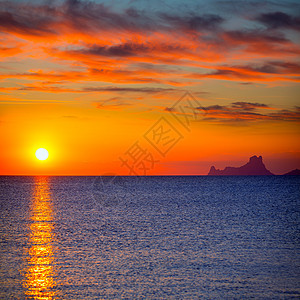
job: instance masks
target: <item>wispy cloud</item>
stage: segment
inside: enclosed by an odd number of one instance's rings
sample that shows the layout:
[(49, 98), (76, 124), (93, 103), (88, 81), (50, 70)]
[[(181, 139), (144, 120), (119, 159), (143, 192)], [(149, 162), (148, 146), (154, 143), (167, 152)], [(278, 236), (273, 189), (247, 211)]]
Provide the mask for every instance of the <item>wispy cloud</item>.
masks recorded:
[(150, 94), (159, 93), (172, 92), (177, 91), (176, 89), (168, 88), (154, 88), (148, 87), (150, 88), (144, 87), (124, 87), (111, 86), (107, 87), (87, 87), (83, 89), (83, 91), (94, 92), (118, 92), (122, 93), (131, 92), (143, 93)]
[(124, 87), (114, 86), (92, 86), (80, 88), (66, 88), (62, 86), (55, 86), (50, 82), (42, 84), (30, 84), (17, 87), (0, 87), (0, 92), (26, 91), (36, 91), (64, 93), (112, 93), (110, 92), (117, 93), (128, 93), (151, 94), (162, 94), (174, 92), (178, 92), (180, 90), (173, 88), (167, 88), (145, 87), (132, 87), (128, 86)]
[(132, 105), (132, 103), (130, 103), (127, 101), (121, 98), (117, 97), (113, 97), (113, 98), (108, 99), (100, 102), (96, 104), (96, 108), (100, 109), (109, 110), (121, 110), (127, 107)]
[(261, 103), (242, 102), (241, 102), (234, 102), (233, 104), (232, 102), (232, 107), (236, 109), (239, 109), (247, 111), (252, 111), (259, 108), (260, 109), (269, 109), (270, 107), (268, 105)]
[[(250, 102), (238, 101), (239, 102), (234, 102), (229, 105), (214, 105), (198, 107), (194, 109), (198, 115), (197, 120), (221, 124), (245, 124), (245, 122), (266, 121), (287, 121), (300, 122), (300, 108), (296, 106), (292, 109), (288, 110), (279, 109), (275, 108), (263, 103)], [(164, 111), (173, 113), (177, 113), (182, 114), (182, 112), (178, 112), (173, 108), (165, 107)]]
[(249, 121), (248, 122), (267, 120), (270, 121), (291, 121), (300, 122), (300, 111), (299, 107), (289, 110), (283, 110), (270, 107), (267, 104), (246, 102), (238, 101), (240, 102), (234, 102), (230, 105), (224, 106), (215, 105), (202, 107), (198, 109), (205, 112), (204, 119), (215, 122), (222, 123), (235, 122), (233, 123)]

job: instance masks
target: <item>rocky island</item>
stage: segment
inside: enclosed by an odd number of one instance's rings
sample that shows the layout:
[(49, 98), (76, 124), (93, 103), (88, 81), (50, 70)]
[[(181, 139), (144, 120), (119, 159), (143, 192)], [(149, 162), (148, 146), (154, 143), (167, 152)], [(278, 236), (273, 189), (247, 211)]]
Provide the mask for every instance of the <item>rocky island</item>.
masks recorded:
[(240, 167), (227, 167), (223, 170), (216, 169), (213, 165), (208, 174), (209, 175), (216, 176), (232, 175), (236, 176), (243, 175), (275, 175), (269, 171), (265, 166), (262, 159), (262, 156), (254, 156), (250, 157), (249, 162), (244, 165)]

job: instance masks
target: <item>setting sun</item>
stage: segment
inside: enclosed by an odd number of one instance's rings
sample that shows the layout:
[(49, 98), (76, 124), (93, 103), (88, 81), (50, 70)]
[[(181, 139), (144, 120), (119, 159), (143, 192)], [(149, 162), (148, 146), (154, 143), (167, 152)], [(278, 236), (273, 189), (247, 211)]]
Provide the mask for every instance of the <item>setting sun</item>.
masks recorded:
[(49, 155), (47, 150), (43, 148), (38, 148), (40, 149), (36, 150), (35, 155), (38, 160), (46, 160), (48, 158), (48, 154)]

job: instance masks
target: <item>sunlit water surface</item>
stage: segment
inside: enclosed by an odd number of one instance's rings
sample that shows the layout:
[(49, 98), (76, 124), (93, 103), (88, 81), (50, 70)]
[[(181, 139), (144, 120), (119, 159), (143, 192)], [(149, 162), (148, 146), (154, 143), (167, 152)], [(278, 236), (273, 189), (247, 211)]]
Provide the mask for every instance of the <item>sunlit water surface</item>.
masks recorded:
[(25, 177), (0, 177), (1, 196), (0, 201), (0, 299), (187, 299), (208, 298), (212, 299), (253, 298), (260, 299), (273, 298), (300, 298), (299, 211), (300, 204), (299, 177), (287, 176), (254, 176), (250, 177)]

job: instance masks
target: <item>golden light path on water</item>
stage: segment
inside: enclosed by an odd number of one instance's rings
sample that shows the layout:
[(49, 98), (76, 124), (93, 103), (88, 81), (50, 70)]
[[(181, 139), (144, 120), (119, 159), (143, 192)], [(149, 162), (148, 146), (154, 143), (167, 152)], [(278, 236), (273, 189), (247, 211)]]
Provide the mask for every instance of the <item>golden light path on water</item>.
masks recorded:
[(55, 277), (55, 270), (53, 266), (54, 262), (53, 247), (54, 236), (53, 227), (53, 213), (49, 188), (48, 177), (35, 177), (35, 187), (30, 210), (31, 210), (31, 220), (29, 242), (30, 246), (27, 258), (28, 263), (27, 268), (24, 273), (23, 284), (25, 290), (25, 294), (32, 299), (40, 299), (46, 300), (55, 299), (55, 293), (52, 289), (56, 286)]

